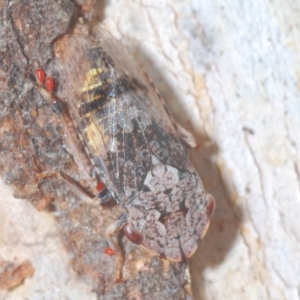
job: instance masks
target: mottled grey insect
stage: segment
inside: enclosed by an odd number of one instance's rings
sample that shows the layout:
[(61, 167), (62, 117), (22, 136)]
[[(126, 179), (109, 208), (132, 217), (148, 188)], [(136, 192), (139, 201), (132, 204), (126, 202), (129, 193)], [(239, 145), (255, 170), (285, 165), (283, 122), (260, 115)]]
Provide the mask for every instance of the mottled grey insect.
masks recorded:
[(188, 159), (186, 146), (196, 146), (192, 135), (173, 121), (163, 101), (154, 87), (122, 45), (112, 37), (97, 29), (93, 35), (81, 33), (74, 34), (66, 39), (61, 57), (63, 64), (66, 92), (65, 96), (72, 116), (96, 171), (106, 187), (98, 196), (102, 203), (113, 197), (125, 211), (115, 223), (107, 230), (112, 245), (118, 253), (118, 247), (111, 237), (116, 228), (124, 227), (125, 236), (131, 241), (152, 252), (174, 261), (180, 261), (191, 256), (195, 251), (200, 240), (207, 230), (215, 205), (214, 197), (205, 193), (201, 180)]

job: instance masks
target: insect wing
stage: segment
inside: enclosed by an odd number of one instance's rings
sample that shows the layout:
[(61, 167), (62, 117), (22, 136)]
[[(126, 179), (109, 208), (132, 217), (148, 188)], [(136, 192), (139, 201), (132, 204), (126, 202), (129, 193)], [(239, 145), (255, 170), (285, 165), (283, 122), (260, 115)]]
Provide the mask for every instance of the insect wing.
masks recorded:
[[(107, 121), (110, 116), (103, 113), (108, 111), (104, 99), (101, 107), (95, 108), (95, 97), (99, 96), (104, 98), (106, 96), (101, 94), (102, 86), (104, 75), (101, 68), (102, 63), (100, 57), (95, 61), (91, 60), (90, 50), (95, 47), (93, 38), (80, 34), (75, 34), (65, 39), (63, 45), (59, 46), (64, 50), (60, 52), (60, 57), (63, 63), (64, 89), (64, 95), (70, 110), (71, 115), (77, 128), (86, 150), (90, 157), (91, 161), (94, 165), (98, 174), (103, 182), (107, 187), (116, 200), (119, 200), (120, 196), (107, 168), (108, 154), (107, 145), (109, 141), (109, 137), (107, 133), (108, 126), (104, 127)], [(102, 123), (97, 120), (98, 115), (95, 110), (102, 112)], [(92, 65), (98, 64), (99, 68), (93, 68)]]
[[(176, 136), (177, 133), (171, 120), (171, 117), (167, 111), (166, 107), (162, 98), (159, 96), (157, 91), (147, 76), (141, 69), (141, 68), (120, 41), (117, 40), (106, 31), (102, 29), (96, 28), (95, 33), (96, 39), (101, 41), (104, 50), (111, 58), (113, 63), (113, 67), (116, 73), (122, 78), (127, 79), (122, 83), (129, 87), (128, 91), (137, 94), (136, 97), (132, 97), (132, 100), (136, 99), (137, 101), (136, 105), (141, 108), (146, 108), (149, 115), (150, 115), (154, 118), (156, 123), (162, 128), (170, 134)], [(131, 84), (131, 87), (136, 87), (136, 89), (130, 89), (129, 84)]]
[(71, 37), (65, 50), (66, 56), (64, 60), (64, 66), (67, 90), (67, 100), (75, 122), (78, 126), (92, 160), (99, 171), (99, 175), (120, 204), (125, 205), (141, 191), (146, 176), (153, 164), (153, 155), (164, 163), (184, 170), (189, 168), (186, 151), (181, 143), (176, 130), (165, 108), (154, 87), (147, 79), (135, 61), (131, 57), (121, 43), (116, 40), (105, 32), (97, 30), (94, 36), (86, 36), (78, 34)]

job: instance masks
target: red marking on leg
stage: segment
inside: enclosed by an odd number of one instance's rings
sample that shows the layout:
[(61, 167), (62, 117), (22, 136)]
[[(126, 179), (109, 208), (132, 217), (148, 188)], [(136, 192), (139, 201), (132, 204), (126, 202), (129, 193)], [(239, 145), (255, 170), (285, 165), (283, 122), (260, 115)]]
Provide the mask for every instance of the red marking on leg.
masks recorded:
[(104, 189), (104, 183), (100, 181), (100, 183), (99, 181), (96, 187), (96, 189), (99, 193), (100, 192)]
[(104, 249), (104, 253), (109, 256), (111, 256), (115, 255), (115, 252), (112, 248), (108, 247)]

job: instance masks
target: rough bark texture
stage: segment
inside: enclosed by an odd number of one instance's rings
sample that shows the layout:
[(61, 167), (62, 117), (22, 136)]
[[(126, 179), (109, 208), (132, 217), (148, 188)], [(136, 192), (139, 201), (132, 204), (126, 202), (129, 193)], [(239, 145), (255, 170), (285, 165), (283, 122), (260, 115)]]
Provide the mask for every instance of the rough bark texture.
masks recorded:
[[(196, 137), (199, 147), (191, 152), (191, 158), (204, 182), (205, 188), (216, 197), (217, 208), (207, 235), (190, 261), (194, 299), (300, 299), (299, 222), (297, 218), (300, 204), (300, 162), (299, 158), (300, 138), (299, 63), (299, 22), (300, 4), (288, 1), (232, 1), (226, 5), (221, 1), (124, 1), (97, 4), (98, 17), (111, 32), (121, 39), (147, 71), (162, 94), (178, 122), (192, 132)], [(41, 99), (24, 74), (31, 70), (34, 60), (46, 67), (48, 73), (55, 76), (56, 61), (52, 59), (51, 44), (68, 29), (75, 7), (70, 3), (50, 2), (46, 5), (23, 1), (22, 6), (17, 2), (0, 2), (1, 15), (0, 44), (0, 151), (0, 163), (5, 183), (15, 186), (15, 196), (26, 196), (30, 201), (14, 199), (11, 191), (1, 180), (0, 211), (0, 259), (18, 266), (29, 260), (35, 272), (13, 291), (0, 291), (0, 299), (95, 299), (111, 284), (90, 267), (96, 264), (86, 251), (90, 244), (99, 249), (100, 257), (106, 240), (75, 244), (89, 231), (89, 227), (83, 224), (75, 232), (65, 232), (65, 236), (71, 237), (80, 254), (70, 262), (70, 255), (62, 243), (60, 232), (71, 224), (92, 223), (100, 230), (92, 233), (101, 236), (109, 219), (118, 213), (118, 208), (92, 208), (75, 199), (70, 192), (64, 190), (64, 185), (54, 178), (42, 180), (35, 175), (39, 172), (59, 169), (62, 165), (76, 171), (71, 162), (71, 157), (61, 146), (60, 126), (47, 102)], [(142, 260), (140, 264), (134, 264), (141, 274), (141, 282), (148, 282), (144, 289), (152, 299), (174, 299), (188, 297), (181, 285), (184, 280), (184, 265), (163, 263), (158, 258), (147, 256), (148, 265), (144, 265), (146, 252), (125, 243), (126, 250)], [(123, 284), (124, 289), (111, 289), (110, 299), (121, 299), (126, 293), (129, 300), (143, 297)], [(32, 205), (39, 209), (51, 208), (54, 200), (59, 209), (58, 222), (53, 213), (36, 210)], [(160, 291), (164, 277), (177, 294), (171, 296), (170, 291)], [(161, 270), (152, 281), (147, 281), (147, 270), (151, 268)], [(110, 275), (113, 258), (107, 258), (103, 267)], [(87, 274), (85, 283), (74, 273), (71, 264), (82, 274)], [(100, 227), (98, 216), (103, 214), (104, 218)], [(58, 193), (70, 200), (53, 196)], [(90, 291), (92, 286), (97, 293)]]

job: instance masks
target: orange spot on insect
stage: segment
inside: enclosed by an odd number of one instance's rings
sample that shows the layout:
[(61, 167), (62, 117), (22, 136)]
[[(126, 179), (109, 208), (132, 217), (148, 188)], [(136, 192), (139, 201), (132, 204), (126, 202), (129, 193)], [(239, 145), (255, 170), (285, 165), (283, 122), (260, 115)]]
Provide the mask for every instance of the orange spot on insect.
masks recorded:
[(104, 189), (104, 183), (100, 181), (100, 183), (99, 181), (96, 187), (96, 189), (99, 193), (100, 192)]
[(52, 92), (54, 88), (54, 79), (51, 77), (47, 77), (45, 80), (45, 86), (46, 90), (50, 93), (52, 93)]
[(115, 255), (115, 252), (112, 248), (108, 247), (104, 249), (104, 253), (109, 256), (111, 256)]
[(41, 68), (39, 68), (35, 70), (35, 74), (37, 82), (40, 84), (42, 84), (45, 80), (45, 73), (43, 69)]

